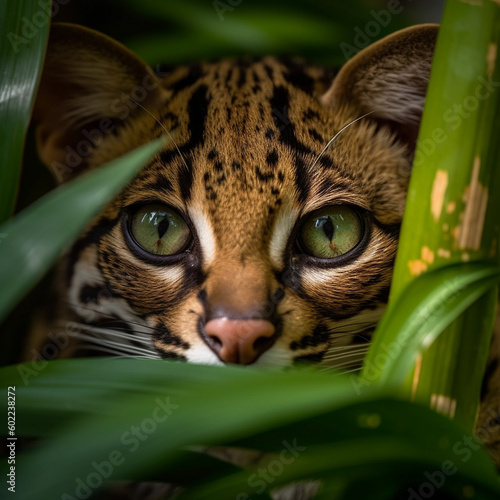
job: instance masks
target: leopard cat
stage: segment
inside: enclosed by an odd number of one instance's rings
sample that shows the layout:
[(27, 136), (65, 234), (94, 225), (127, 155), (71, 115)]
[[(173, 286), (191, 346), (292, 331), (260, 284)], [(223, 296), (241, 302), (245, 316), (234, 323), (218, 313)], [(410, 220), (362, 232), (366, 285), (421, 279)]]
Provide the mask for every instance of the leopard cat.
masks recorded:
[[(102, 211), (60, 261), (45, 314), (37, 319), (26, 356), (45, 341), (47, 333), (69, 339), (59, 357), (108, 354), (219, 365), (234, 363), (243, 365), (285, 367), (307, 362), (349, 371), (358, 369), (387, 300), (408, 184), (438, 26), (420, 25), (397, 32), (360, 51), (337, 72), (293, 59), (231, 59), (178, 66), (160, 78), (138, 57), (110, 38), (80, 26), (54, 24), (34, 114), (39, 155), (62, 183), (163, 135), (169, 137), (165, 146)], [(498, 354), (491, 354), (483, 408), (497, 408)], [(491, 421), (492, 416), (483, 410), (478, 425)], [(499, 434), (489, 435), (494, 450)]]

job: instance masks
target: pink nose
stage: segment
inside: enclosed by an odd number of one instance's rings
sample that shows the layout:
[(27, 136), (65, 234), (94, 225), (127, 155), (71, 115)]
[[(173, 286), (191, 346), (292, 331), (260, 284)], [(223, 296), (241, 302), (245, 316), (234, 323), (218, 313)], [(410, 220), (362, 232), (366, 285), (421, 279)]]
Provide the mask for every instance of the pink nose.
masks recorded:
[(205, 331), (210, 342), (210, 346), (223, 362), (228, 363), (235, 363), (247, 365), (253, 362), (274, 343), (273, 336), (275, 332), (275, 327), (271, 322), (261, 319), (242, 319), (216, 318), (208, 321), (205, 326)]

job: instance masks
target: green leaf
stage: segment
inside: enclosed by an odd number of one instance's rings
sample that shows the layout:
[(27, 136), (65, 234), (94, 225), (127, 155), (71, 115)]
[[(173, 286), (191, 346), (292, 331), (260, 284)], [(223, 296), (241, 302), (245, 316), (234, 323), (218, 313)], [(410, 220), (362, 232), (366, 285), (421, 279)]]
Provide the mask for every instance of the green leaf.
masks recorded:
[[(16, 199), (18, 182), (25, 137), (38, 80), (42, 65), (50, 23), (50, 3), (27, 0), (17, 0), (13, 2), (4, 1), (0, 3), (0, 31), (3, 39), (0, 45), (0, 166), (0, 223), (9, 218), (13, 212)], [(4, 236), (0, 233), (0, 243)]]
[[(344, 491), (338, 498), (354, 498), (347, 493), (362, 479), (373, 475), (391, 486), (391, 492), (426, 481), (425, 472), (440, 471), (445, 460), (451, 460), (454, 470), (442, 490), (447, 492), (472, 484), (480, 498), (494, 499), (500, 492), (495, 472), (485, 452), (473, 440), (471, 446), (460, 427), (424, 407), (387, 398), (378, 389), (360, 397), (349, 378), (306, 372), (258, 372), (247, 368), (198, 366), (158, 361), (96, 359), (49, 362), (32, 379), (24, 379), (15, 366), (1, 369), (0, 376), (5, 383), (16, 385), (16, 414), (28, 416), (43, 431), (44, 426), (59, 427), (58, 435), (48, 443), (19, 458), (16, 473), (19, 499), (58, 498), (65, 493), (74, 496), (79, 480), (85, 483), (103, 462), (116, 461), (110, 478), (169, 480), (174, 478), (186, 485), (191, 485), (197, 469), (210, 468), (200, 478), (203, 484), (186, 493), (186, 498), (235, 499), (239, 495), (255, 495), (256, 480), (264, 469), (271, 479), (264, 481), (266, 488), (302, 479), (323, 478), (330, 487), (334, 483)], [(186, 453), (186, 448), (193, 445), (261, 446), (271, 455), (256, 467), (240, 472), (217, 461)], [(78, 409), (97, 400), (101, 407), (93, 414), (78, 418)], [(372, 483), (365, 480), (361, 499), (371, 493)], [(37, 392), (45, 401), (45, 407), (30, 397)], [(26, 431), (21, 420), (16, 431), (20, 437)], [(4, 412), (7, 404), (4, 397), (0, 405)], [(62, 472), (57, 475), (49, 474), (54, 469)], [(68, 418), (67, 408), (74, 412)]]
[(68, 243), (82, 231), (90, 218), (96, 215), (100, 210), (164, 144), (164, 139), (160, 138), (104, 166), (54, 190), (9, 221), (0, 226), (0, 233), (3, 237), (0, 247), (0, 281), (2, 285), (0, 292), (0, 321), (9, 310), (36, 282), (57, 258)]
[(359, 383), (359, 388), (367, 387), (376, 382), (395, 389), (403, 385), (412, 371), (418, 356), (422, 354), (451, 322), (470, 305), (495, 285), (500, 278), (500, 268), (492, 264), (476, 262), (467, 265), (457, 264), (438, 268), (423, 274), (414, 279), (391, 304), (377, 327), (372, 345), (366, 357)]
[[(360, 0), (347, 3), (320, 2), (294, 3), (279, 0), (271, 4), (263, 0), (255, 0), (232, 6), (226, 2), (207, 3), (201, 0), (187, 0), (181, 4), (156, 0), (126, 0), (127, 4), (147, 16), (155, 19), (159, 17), (168, 23), (175, 25), (172, 29), (130, 40), (127, 45), (150, 63), (174, 63), (197, 59), (243, 55), (268, 55), (287, 54), (293, 56), (306, 56), (316, 61), (320, 60), (330, 65), (340, 65), (346, 61), (346, 54), (351, 55), (359, 50), (359, 45), (354, 42), (356, 31), (349, 26), (365, 26), (367, 21), (372, 19)], [(393, 18), (391, 25), (392, 29), (405, 26), (402, 16)], [(381, 37), (388, 28), (382, 27), (377, 35)]]
[[(404, 314), (414, 317), (408, 285), (422, 273), (453, 264), (472, 262), (500, 262), (498, 213), (500, 209), (499, 143), (500, 101), (497, 83), (500, 79), (500, 67), (497, 48), (500, 43), (500, 5), (494, 1), (472, 2), (448, 0), (439, 31), (414, 160), (391, 289), (389, 307), (394, 311), (393, 303), (405, 305)], [(470, 296), (480, 297), (474, 304), (467, 298), (470, 292), (464, 292), (460, 300), (452, 300), (463, 313), (460, 317), (450, 311), (451, 302), (443, 307), (442, 321), (433, 320), (433, 333), (424, 339), (421, 335), (414, 339), (411, 348), (403, 350), (401, 359), (389, 361), (389, 371), (382, 376), (386, 382), (394, 374), (401, 385), (398, 390), (407, 397), (428, 404), (460, 422), (471, 431), (474, 427), (480, 398), (481, 379), (486, 366), (494, 318), (494, 291), (486, 292), (496, 281), (479, 278), (478, 283), (472, 285)], [(370, 368), (365, 367), (363, 381), (367, 381), (369, 369), (375, 381), (380, 375), (374, 356), (395, 358), (380, 350), (381, 346), (392, 346), (396, 333), (390, 329), (402, 327), (402, 322), (396, 321), (386, 329), (379, 328), (375, 337), (374, 351), (369, 356)], [(432, 288), (437, 282), (431, 280), (427, 291), (421, 289), (421, 295), (436, 295)], [(408, 294), (406, 301), (398, 302), (401, 294)], [(437, 337), (437, 331), (446, 325), (450, 325)], [(403, 336), (415, 330), (406, 326)], [(456, 317), (456, 322), (449, 324), (450, 317)], [(466, 310), (462, 300), (471, 306)]]

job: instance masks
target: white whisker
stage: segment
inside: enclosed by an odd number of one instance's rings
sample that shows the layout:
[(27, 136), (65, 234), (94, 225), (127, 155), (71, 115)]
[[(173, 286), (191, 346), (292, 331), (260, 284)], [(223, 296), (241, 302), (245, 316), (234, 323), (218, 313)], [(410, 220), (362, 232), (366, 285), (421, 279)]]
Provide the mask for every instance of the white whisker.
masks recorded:
[(339, 130), (329, 141), (323, 149), (309, 168), (310, 173), (322, 156), (326, 151), (334, 142), (342, 132), (355, 123), (373, 113), (378, 110), (373, 110), (353, 120)]
[(134, 354), (142, 354), (142, 355), (157, 359), (159, 357), (151, 350), (145, 349), (127, 344), (87, 334), (83, 332), (69, 332), (68, 335), (73, 338), (90, 342), (94, 345), (112, 347), (110, 348), (115, 348), (117, 352), (120, 352)]

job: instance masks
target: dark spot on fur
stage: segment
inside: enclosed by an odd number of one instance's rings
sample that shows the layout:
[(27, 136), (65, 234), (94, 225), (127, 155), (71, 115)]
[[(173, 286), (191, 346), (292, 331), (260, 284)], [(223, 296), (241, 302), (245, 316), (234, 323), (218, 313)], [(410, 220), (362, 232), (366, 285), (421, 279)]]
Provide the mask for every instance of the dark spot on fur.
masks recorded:
[(237, 86), (240, 90), (246, 82), (246, 70), (244, 67), (240, 67), (239, 70), (240, 72), (239, 77), (237, 82)]
[(321, 143), (325, 142), (322, 136), (318, 133), (316, 129), (312, 128), (311, 127), (308, 131), (310, 136), (315, 140), (320, 143)]
[(292, 350), (303, 349), (310, 347), (315, 347), (328, 341), (330, 337), (330, 334), (326, 325), (318, 324), (311, 335), (307, 335), (301, 338), (300, 341), (295, 341), (290, 344), (290, 347)]
[(178, 354), (174, 352), (160, 352), (159, 354), (163, 360), (187, 362), (187, 358), (185, 356)]
[(278, 163), (279, 157), (276, 149), (274, 149), (266, 155), (266, 162), (270, 167), (274, 167)]
[(264, 67), (265, 70), (269, 78), (269, 79), (274, 80), (274, 74), (273, 70), (269, 65), (265, 64)]
[(491, 377), (494, 375), (498, 367), (499, 361), (498, 359), (492, 359), (490, 363), (487, 366), (483, 378), (481, 389), (481, 399), (482, 401), (488, 391), (488, 388)]
[(298, 88), (304, 91), (309, 94), (312, 94), (314, 87), (314, 79), (305, 72), (305, 68), (304, 64), (298, 63), (294, 61), (288, 61), (287, 75), (287, 79), (289, 83)]
[(86, 285), (81, 288), (79, 295), (79, 300), (84, 303), (97, 303), (100, 295), (103, 291), (103, 287), (97, 287)]
[(179, 347), (186, 350), (190, 348), (190, 344), (184, 341), (178, 336), (173, 334), (165, 325), (162, 324), (155, 328), (153, 335), (155, 339), (165, 343), (166, 344), (172, 346)]
[(258, 165), (257, 167), (256, 165), (255, 169), (258, 179), (264, 182), (268, 182), (273, 179), (274, 179), (274, 174), (273, 172), (267, 173), (262, 172)]
[(180, 91), (195, 84), (204, 75), (202, 71), (201, 66), (197, 64), (191, 66), (186, 76), (180, 79), (171, 86), (173, 91), (174, 95)]
[(305, 363), (309, 364), (314, 363), (320, 363), (322, 360), (325, 354), (325, 352), (319, 352), (321, 353), (316, 353), (305, 355), (299, 356), (294, 358), (293, 361), (294, 364), (300, 364)]
[[(294, 149), (301, 154), (311, 154), (311, 149), (298, 140), (295, 134), (295, 128), (294, 124), (290, 122), (286, 126), (282, 126), (283, 117), (281, 113), (273, 113), (273, 118), (276, 126), (280, 132), (279, 141), (284, 144)], [(310, 190), (310, 175), (302, 158), (297, 154), (295, 165), (295, 183), (299, 192), (299, 201), (303, 202), (306, 200)], [(272, 97), (270, 103), (272, 110), (288, 110), (290, 98), (288, 90), (282, 86), (276, 86)]]
[(309, 109), (305, 112), (303, 114), (304, 119), (307, 120), (314, 119), (319, 120), (320, 117), (318, 113), (310, 108), (307, 108)]

